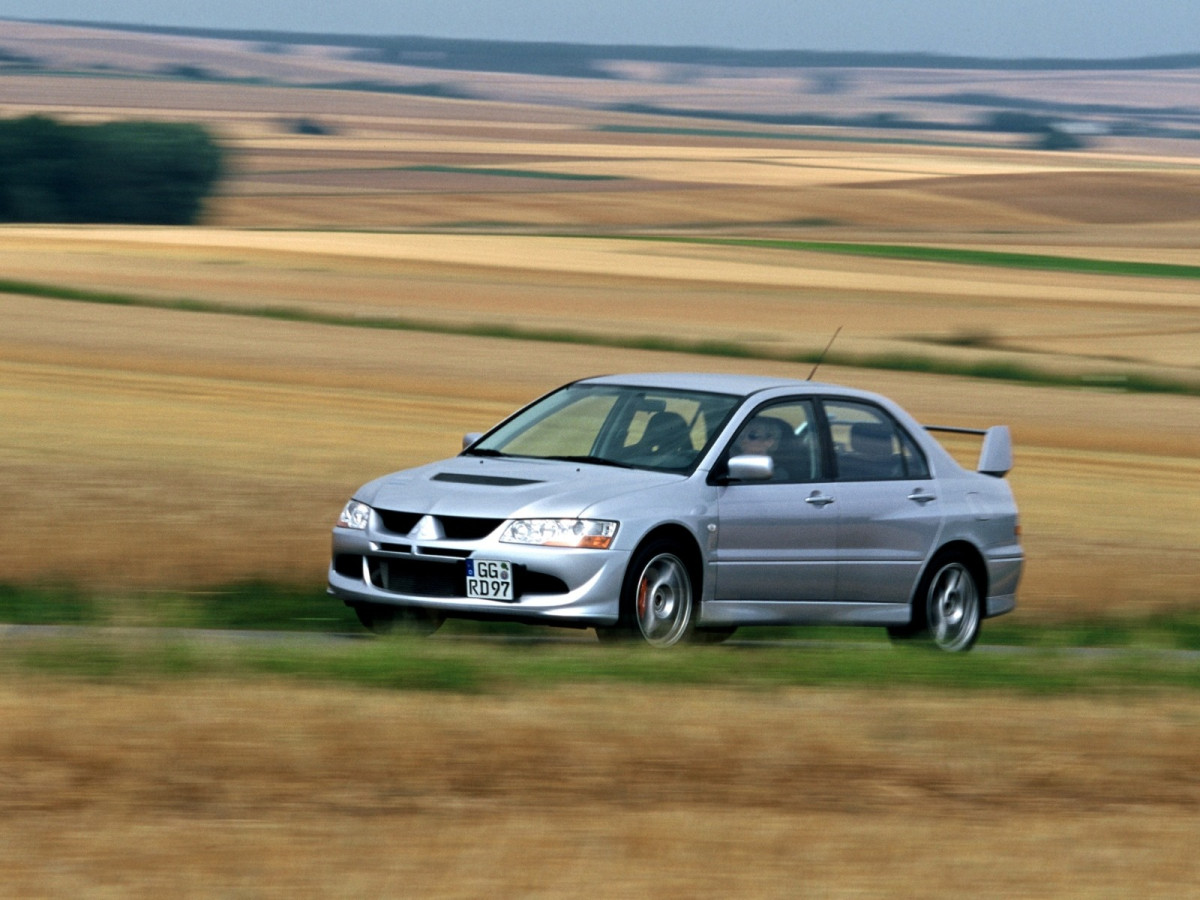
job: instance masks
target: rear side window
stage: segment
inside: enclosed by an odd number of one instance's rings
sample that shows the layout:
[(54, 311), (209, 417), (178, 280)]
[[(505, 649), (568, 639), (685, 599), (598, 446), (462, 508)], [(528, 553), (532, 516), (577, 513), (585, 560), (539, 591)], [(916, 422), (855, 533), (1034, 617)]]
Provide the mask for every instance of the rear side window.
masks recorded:
[(824, 408), (829, 427), (838, 480), (845, 481), (891, 480), (929, 477), (928, 465), (919, 448), (908, 433), (881, 409), (870, 404), (850, 401), (825, 401)]
[(902, 428), (897, 427), (897, 438), (900, 444), (900, 450), (904, 466), (904, 477), (910, 479), (918, 479), (929, 478), (930, 474), (926, 458), (907, 431)]

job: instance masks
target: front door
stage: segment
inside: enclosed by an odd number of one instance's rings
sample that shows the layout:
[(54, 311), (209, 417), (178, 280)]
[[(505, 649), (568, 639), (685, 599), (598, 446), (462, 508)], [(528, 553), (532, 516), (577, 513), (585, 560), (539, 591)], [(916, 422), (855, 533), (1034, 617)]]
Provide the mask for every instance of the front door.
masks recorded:
[(770, 481), (733, 483), (719, 489), (719, 524), (715, 551), (712, 556), (716, 567), (715, 593), (718, 600), (771, 602), (786, 601), (829, 601), (835, 599), (837, 562), (836, 544), (840, 512), (825, 477), (811, 401), (790, 400), (759, 409), (739, 430), (725, 458), (735, 455), (771, 456), (776, 474)]

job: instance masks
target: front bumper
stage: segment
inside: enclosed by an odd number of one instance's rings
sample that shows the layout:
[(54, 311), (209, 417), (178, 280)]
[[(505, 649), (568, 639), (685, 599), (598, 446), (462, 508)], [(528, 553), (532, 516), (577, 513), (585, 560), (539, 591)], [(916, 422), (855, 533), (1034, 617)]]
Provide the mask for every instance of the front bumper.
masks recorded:
[[(615, 624), (618, 616), (620, 590), (630, 555), (625, 551), (535, 547), (500, 543), (495, 541), (376, 542), (369, 532), (338, 528), (333, 531), (332, 553), (328, 576), (329, 591), (350, 605), (371, 604), (429, 609), (450, 617), (495, 618), (586, 627)], [(514, 600), (504, 601), (466, 598), (466, 559), (506, 560), (514, 567)]]

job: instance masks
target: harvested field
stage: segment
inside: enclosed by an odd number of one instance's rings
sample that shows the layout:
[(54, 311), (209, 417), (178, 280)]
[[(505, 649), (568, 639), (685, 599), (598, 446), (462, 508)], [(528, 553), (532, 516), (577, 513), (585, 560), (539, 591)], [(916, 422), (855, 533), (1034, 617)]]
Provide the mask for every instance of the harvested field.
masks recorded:
[(154, 895), (616, 897), (971, 896), (1184, 896), (1200, 877), (1193, 841), (1200, 818), (1200, 786), (1193, 775), (1200, 724), (1189, 697), (1054, 699), (975, 695), (953, 703), (926, 693), (690, 691), (647, 687), (634, 701), (620, 692), (574, 689), (495, 697), (462, 697), (221, 683), (107, 687), (35, 682), (0, 690), (6, 775), (0, 786), (0, 864), (6, 873), (0, 896)]
[(10, 277), (42, 282), (50, 269), (57, 285), (159, 298), (198, 300), (239, 309), (295, 309), (348, 317), (379, 317), (460, 325), (512, 325), (596, 335), (638, 335), (741, 343), (782, 354), (819, 349), (839, 325), (846, 331), (839, 350), (964, 358), (963, 343), (974, 358), (1007, 359), (1064, 371), (1111, 373), (1115, 368), (1200, 380), (1196, 292), (1193, 280), (1096, 275), (889, 260), (764, 248), (596, 238), (410, 233), (376, 234), (241, 231), (232, 229), (120, 229), (8, 228), (0, 245), (0, 260)]

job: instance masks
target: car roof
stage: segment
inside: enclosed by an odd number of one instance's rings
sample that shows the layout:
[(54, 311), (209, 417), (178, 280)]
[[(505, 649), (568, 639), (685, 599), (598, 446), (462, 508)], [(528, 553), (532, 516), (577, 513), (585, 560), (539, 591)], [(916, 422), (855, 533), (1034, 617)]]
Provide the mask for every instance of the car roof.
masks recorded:
[(606, 375), (582, 379), (577, 384), (636, 386), (663, 389), (690, 390), (729, 394), (744, 397), (764, 391), (783, 388), (808, 392), (818, 392), (825, 390), (846, 391), (850, 389), (830, 384), (770, 376), (736, 374), (673, 372), (655, 372)]

